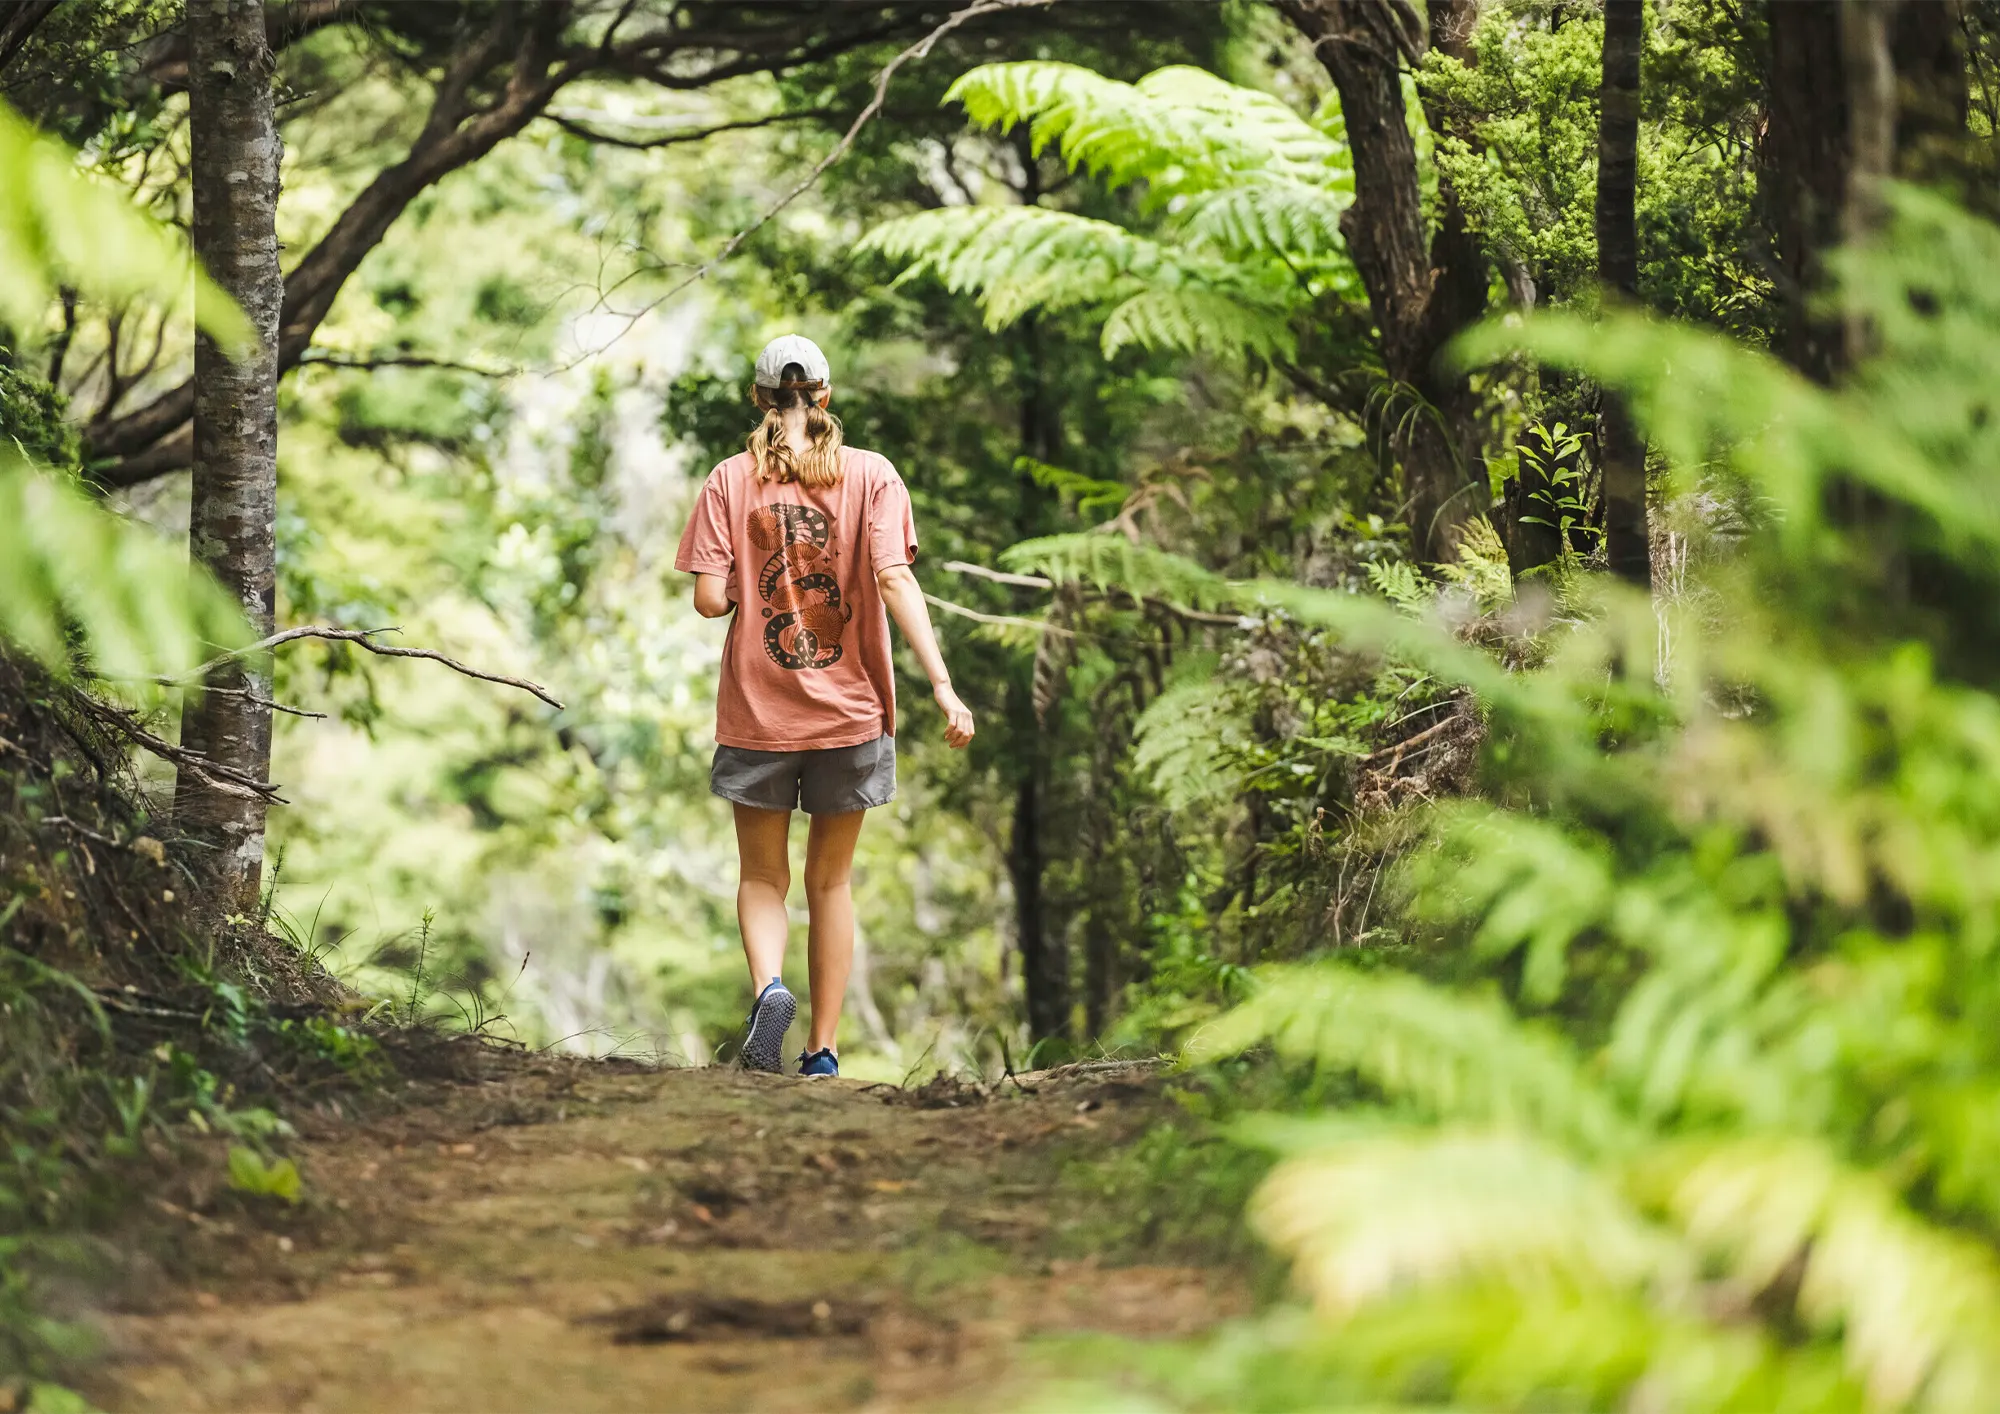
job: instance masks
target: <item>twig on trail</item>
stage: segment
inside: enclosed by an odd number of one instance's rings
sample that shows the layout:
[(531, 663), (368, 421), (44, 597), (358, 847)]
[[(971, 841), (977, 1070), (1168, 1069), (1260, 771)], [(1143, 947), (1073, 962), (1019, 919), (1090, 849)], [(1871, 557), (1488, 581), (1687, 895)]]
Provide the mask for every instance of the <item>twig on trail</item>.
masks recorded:
[(816, 163), (806, 175), (750, 223), (729, 237), (715, 253), (669, 289), (630, 314), (620, 332), (577, 362), (605, 351), (645, 316), (698, 282), (733, 255), (755, 234), (814, 186), (825, 173), (850, 152), (864, 127), (883, 109), (890, 80), (906, 62), (925, 58), (940, 39), (972, 20), (1010, 10), (1047, 7), (1058, 0), (978, 0), (949, 16), (928, 34), (892, 58), (876, 75), (872, 96), (831, 151)]
[(470, 667), (432, 649), (404, 648), (375, 643), (370, 636), (402, 631), (393, 627), (359, 630), (349, 630), (318, 626), (301, 626), (281, 631), (245, 648), (218, 655), (188, 674), (182, 681), (198, 681), (223, 664), (253, 654), (268, 651), (285, 643), (305, 638), (354, 643), (372, 653), (384, 656), (424, 659), (438, 662), (465, 676), (523, 690), (560, 712), (564, 706), (544, 688), (527, 680), (490, 673)]

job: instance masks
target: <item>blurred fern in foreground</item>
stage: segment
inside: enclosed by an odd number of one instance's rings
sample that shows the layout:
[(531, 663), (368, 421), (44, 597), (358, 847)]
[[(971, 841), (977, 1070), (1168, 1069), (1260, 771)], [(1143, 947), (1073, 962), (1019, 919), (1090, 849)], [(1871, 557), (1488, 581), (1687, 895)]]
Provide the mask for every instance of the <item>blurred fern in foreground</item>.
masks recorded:
[[(218, 587), (167, 542), (98, 506), (67, 480), (34, 467), (0, 407), (0, 637), (61, 673), (80, 649), (98, 673), (114, 676), (184, 673), (216, 646), (241, 644), (246, 632), (241, 618)], [(23, 325), (43, 318), (60, 282), (91, 298), (178, 303), (192, 290), (197, 321), (211, 336), (233, 346), (249, 335), (242, 313), (197, 269), (183, 242), (116, 191), (79, 173), (74, 155), (0, 104), (0, 187), (10, 195), (0, 206), (0, 324)]]
[(1713, 574), (1730, 618), (1662, 608), (1610, 593), (1585, 622), (1552, 633), (1544, 669), (1499, 674), (1447, 631), (1350, 597), (1272, 586), (1287, 611), (1476, 687), (1492, 718), (1488, 798), (1439, 806), (1399, 875), (1406, 927), (1425, 966), (1386, 974), (1326, 962), (1264, 973), (1259, 993), (1197, 1038), (1197, 1057), (1262, 1045), (1355, 1076), (1379, 1107), (1251, 1129), (1284, 1156), (1252, 1207), (1257, 1228), (1289, 1257), (1313, 1312), (1272, 1317), (1206, 1349), (1148, 1355), (1172, 1401), (1197, 1407), (1689, 1410), (1989, 1410), (2000, 1406), (2000, 681), (1982, 652), (2000, 585), (2000, 428), (1991, 410), (1991, 370), (2000, 366), (2000, 230), (1907, 191), (1881, 244), (1844, 257), (1843, 296), (1871, 327), (1875, 357), (1834, 393), (1714, 336), (1630, 318), (1599, 325), (1553, 319), (1476, 335), (1470, 357), (1525, 349), (1622, 389), (1675, 466), (1735, 478), (1772, 507), (1763, 529)]

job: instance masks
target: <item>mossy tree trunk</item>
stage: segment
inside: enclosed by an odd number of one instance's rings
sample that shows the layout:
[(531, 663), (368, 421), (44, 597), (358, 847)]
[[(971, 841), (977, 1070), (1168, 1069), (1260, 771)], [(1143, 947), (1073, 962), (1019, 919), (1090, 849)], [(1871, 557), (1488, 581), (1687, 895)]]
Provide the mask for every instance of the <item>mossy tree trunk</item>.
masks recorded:
[[(271, 633), (274, 617), (278, 335), (283, 290), (275, 225), (281, 147), (273, 115), (272, 67), (262, 0), (189, 0), (193, 240), (198, 257), (249, 317), (257, 343), (234, 359), (204, 336), (196, 344), (193, 411), (194, 457), (190, 518), (191, 554), (233, 595), (259, 636)], [(184, 768), (177, 783), (176, 811), (184, 828), (212, 845), (216, 914), (255, 912), (260, 888), (266, 805), (261, 797)], [(261, 780), (269, 776), (271, 727), (269, 667), (266, 660), (230, 665), (210, 675), (205, 693), (191, 699), (182, 716), (182, 743), (210, 759)]]

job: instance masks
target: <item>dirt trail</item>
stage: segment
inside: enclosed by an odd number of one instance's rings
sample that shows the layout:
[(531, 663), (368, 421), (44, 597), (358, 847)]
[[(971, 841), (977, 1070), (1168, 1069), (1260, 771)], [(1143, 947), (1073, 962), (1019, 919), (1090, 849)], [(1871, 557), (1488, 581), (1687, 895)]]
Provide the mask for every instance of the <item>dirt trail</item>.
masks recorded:
[(712, 1069), (669, 1071), (546, 1061), (491, 1067), (484, 1077), (429, 1089), (410, 1107), (368, 1122), (326, 1123), (297, 1145), (309, 1197), (297, 1210), (224, 1192), (154, 1202), (159, 1221), (174, 1226), (175, 1271), (107, 1320), (112, 1356), (87, 1394), (108, 1410), (662, 1410), (1003, 1408), (1039, 1332), (1103, 1331), (1135, 1336), (1189, 1335), (1242, 1308), (1242, 1285), (1226, 1271), (1064, 1260), (1066, 1223), (1088, 1219), (1059, 1175), (1066, 1160), (1111, 1151), (1162, 1116), (1160, 1085), (1140, 1072), (1057, 1075), (990, 1098), (938, 1084), (928, 1094)]

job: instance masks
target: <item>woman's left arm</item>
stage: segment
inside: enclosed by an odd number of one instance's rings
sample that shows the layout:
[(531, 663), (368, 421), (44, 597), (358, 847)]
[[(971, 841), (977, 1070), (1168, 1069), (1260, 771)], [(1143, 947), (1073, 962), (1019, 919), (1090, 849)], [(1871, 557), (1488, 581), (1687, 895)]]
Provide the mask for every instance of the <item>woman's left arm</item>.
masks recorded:
[(934, 696), (946, 718), (946, 742), (953, 748), (963, 748), (972, 738), (975, 728), (972, 714), (953, 689), (918, 580), (908, 565), (891, 565), (876, 574), (885, 605), (906, 638), (933, 687)]

